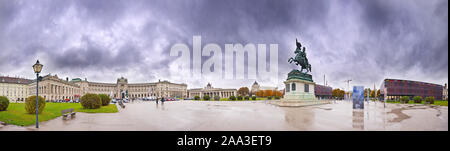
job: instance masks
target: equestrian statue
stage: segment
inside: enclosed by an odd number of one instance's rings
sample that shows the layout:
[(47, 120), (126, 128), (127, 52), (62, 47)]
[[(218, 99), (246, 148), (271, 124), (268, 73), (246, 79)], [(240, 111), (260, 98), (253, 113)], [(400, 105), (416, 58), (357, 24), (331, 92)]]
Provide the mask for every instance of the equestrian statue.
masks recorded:
[(306, 71), (305, 73), (311, 72), (311, 63), (310, 65), (306, 56), (306, 49), (304, 46), (302, 50), (302, 47), (301, 42), (300, 44), (296, 38), (296, 45), (297, 47), (295, 51), (293, 52), (296, 54), (295, 58), (292, 58), (292, 57), (287, 61), (290, 63), (294, 62), (296, 65), (300, 65), (301, 67), (300, 73), (301, 72), (305, 69), (306, 69)]

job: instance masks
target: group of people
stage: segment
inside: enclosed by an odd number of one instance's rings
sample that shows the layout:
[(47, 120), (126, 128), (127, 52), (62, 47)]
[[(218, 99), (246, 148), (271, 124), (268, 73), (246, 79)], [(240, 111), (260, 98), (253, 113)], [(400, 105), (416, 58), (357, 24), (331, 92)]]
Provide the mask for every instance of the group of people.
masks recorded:
[[(163, 105), (165, 101), (166, 101), (164, 97), (160, 97), (162, 98), (160, 100)], [(158, 100), (160, 99), (156, 99), (156, 104), (158, 104)]]

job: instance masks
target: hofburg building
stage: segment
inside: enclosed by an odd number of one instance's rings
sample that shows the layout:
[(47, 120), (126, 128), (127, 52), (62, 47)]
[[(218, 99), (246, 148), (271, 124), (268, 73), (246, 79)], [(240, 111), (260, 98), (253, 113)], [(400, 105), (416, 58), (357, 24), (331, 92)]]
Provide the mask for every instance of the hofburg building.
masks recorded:
[[(50, 74), (43, 77), (39, 82), (39, 96), (44, 97), (47, 101), (70, 99), (77, 99), (87, 93), (102, 94), (108, 95), (112, 98), (128, 98), (132, 99), (139, 98), (158, 98), (162, 97), (179, 98), (187, 97), (187, 85), (183, 83), (182, 84), (172, 83), (168, 81), (163, 81), (159, 80), (158, 82), (150, 83), (128, 83), (128, 81), (125, 77), (118, 78), (116, 83), (108, 83), (92, 82), (78, 78), (73, 79), (69, 81), (69, 78), (61, 79), (56, 75), (50, 75)], [(36, 94), (36, 80), (30, 80), (18, 78), (10, 78), (2, 77), (3, 80), (2, 85), (2, 94), (4, 90), (7, 97), (12, 101), (24, 101), (25, 98)], [(17, 92), (17, 96), (13, 94)]]

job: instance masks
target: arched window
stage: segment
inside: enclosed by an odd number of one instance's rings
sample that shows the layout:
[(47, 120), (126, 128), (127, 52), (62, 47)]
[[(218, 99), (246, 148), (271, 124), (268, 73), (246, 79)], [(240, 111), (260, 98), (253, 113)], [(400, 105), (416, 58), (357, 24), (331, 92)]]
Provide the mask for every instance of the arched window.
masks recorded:
[(292, 91), (296, 91), (296, 84), (294, 83), (292, 83), (291, 88)]
[(290, 92), (290, 85), (288, 84), (286, 84), (286, 90), (285, 88), (286, 92)]

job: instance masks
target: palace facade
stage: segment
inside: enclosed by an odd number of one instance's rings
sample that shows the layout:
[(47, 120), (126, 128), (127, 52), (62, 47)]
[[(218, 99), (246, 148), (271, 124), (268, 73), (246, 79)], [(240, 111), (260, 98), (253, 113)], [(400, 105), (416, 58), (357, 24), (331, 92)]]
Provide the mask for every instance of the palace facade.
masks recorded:
[[(146, 98), (173, 97), (178, 98), (187, 96), (187, 84), (181, 84), (173, 83), (166, 81), (160, 81), (153, 83), (128, 83), (127, 79), (123, 77), (119, 78), (116, 83), (110, 83), (90, 82), (85, 79), (76, 78), (69, 81), (68, 77), (65, 80), (61, 79), (56, 75), (48, 75), (43, 77), (39, 84), (39, 95), (50, 101), (54, 100), (77, 99), (87, 93), (102, 94), (106, 94), (113, 98)], [(36, 82), (34, 82), (29, 85), (29, 95), (33, 95), (36, 94)]]
[(211, 96), (209, 97), (214, 98), (214, 96), (218, 96), (222, 98), (227, 98), (231, 96), (237, 96), (237, 90), (235, 89), (227, 89), (217, 88), (213, 88), (209, 82), (206, 87), (202, 88), (198, 88), (190, 89), (188, 91), (188, 97), (191, 98), (195, 98), (193, 97), (198, 96), (201, 98), (206, 95)]
[(13, 101), (17, 102), (24, 101), (28, 96), (29, 92), (29, 87), (28, 85), (33, 81), (31, 80), (22, 78), (10, 77), (4, 76), (0, 76), (0, 96), (5, 96), (10, 100), (8, 101)]
[(250, 95), (251, 93), (251, 95), (255, 95), (257, 91), (258, 92), (260, 90), (269, 90), (278, 91), (278, 87), (271, 87), (265, 86), (261, 86), (255, 81), (251, 87)]
[[(57, 100), (72, 99), (79, 98), (80, 94), (80, 86), (68, 81), (68, 77), (66, 80), (60, 79), (55, 75), (53, 76), (49, 75), (45, 75), (39, 83), (39, 96), (43, 96), (45, 100)], [(34, 80), (29, 86), (29, 96), (35, 95), (36, 93), (36, 80)]]

